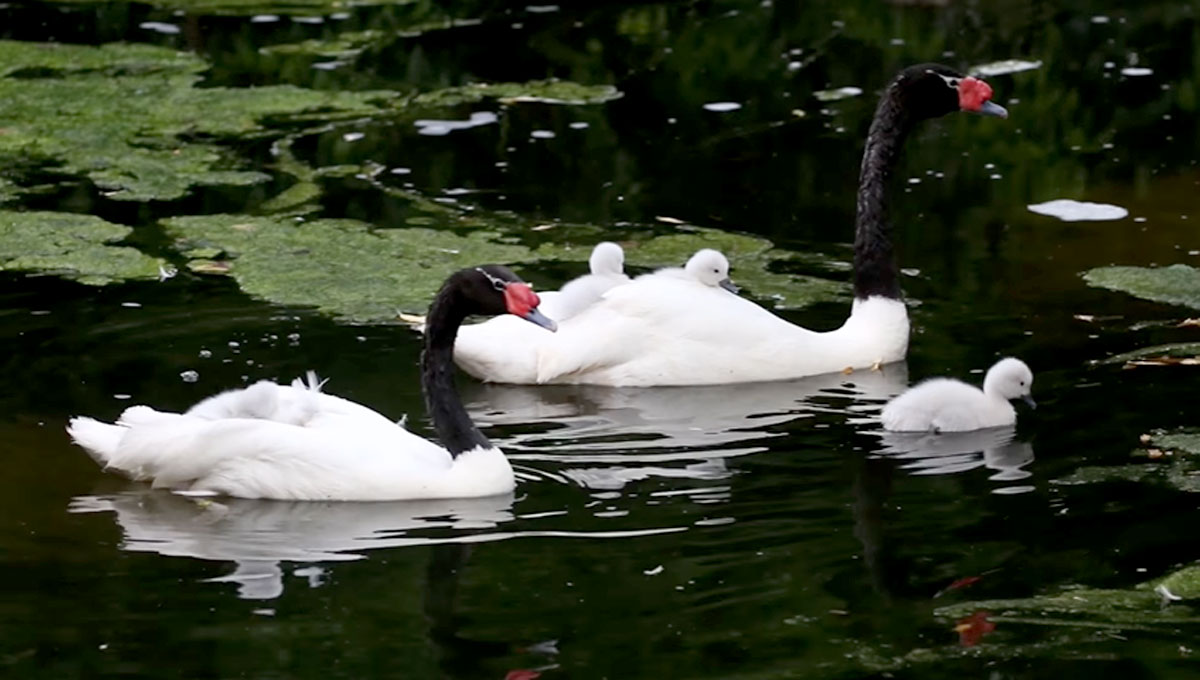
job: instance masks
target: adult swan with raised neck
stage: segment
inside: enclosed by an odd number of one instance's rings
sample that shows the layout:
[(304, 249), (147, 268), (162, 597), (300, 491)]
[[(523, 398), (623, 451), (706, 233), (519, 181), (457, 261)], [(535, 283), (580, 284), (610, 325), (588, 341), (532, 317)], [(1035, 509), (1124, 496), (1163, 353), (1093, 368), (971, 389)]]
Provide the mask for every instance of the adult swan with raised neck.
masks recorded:
[(538, 312), (539, 297), (506, 267), (490, 265), (459, 271), (447, 279), (430, 307), (421, 364), (421, 386), (440, 444), (429, 441), (367, 407), (322, 392), (315, 377), (286, 386), (267, 381), (205, 399), (183, 414), (162, 412), (141, 405), (128, 408), (113, 425), (82, 416), (70, 420), (69, 435), (106, 469), (182, 492), (274, 499), (365, 501), (481, 497), (511, 492), (515, 484), (512, 468), (502, 451), (491, 444), (469, 418), (454, 387), (451, 355), (457, 330), (468, 315), (512, 314), (554, 331), (554, 323)]
[(835, 331), (814, 331), (790, 323), (750, 301), (710, 287), (696, 286), (668, 277), (646, 277), (608, 290), (601, 299), (561, 324), (559, 332), (516, 347), (504, 342), (474, 343), (469, 351), (489, 356), (468, 356), (462, 346), (456, 350), (456, 359), (463, 367), (503, 367), (495, 372), (467, 369), (481, 379), (528, 384), (590, 384), (620, 386), (693, 385), (778, 380), (874, 366), (904, 359), (908, 345), (909, 319), (901, 294), (887, 211), (888, 184), (904, 141), (917, 123), (959, 110), (1007, 118), (1005, 109), (991, 102), (992, 90), (987, 83), (935, 63), (906, 68), (883, 91), (868, 134), (862, 161), (858, 193), (854, 261), (854, 300), (849, 318)]

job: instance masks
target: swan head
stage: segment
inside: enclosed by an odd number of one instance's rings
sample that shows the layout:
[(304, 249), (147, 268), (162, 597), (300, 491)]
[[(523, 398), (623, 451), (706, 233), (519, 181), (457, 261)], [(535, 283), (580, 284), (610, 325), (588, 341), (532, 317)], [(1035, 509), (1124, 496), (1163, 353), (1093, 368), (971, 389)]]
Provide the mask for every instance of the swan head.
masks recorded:
[(1007, 110), (991, 101), (993, 93), (990, 85), (981, 79), (963, 74), (947, 66), (939, 64), (921, 64), (907, 68), (900, 73), (889, 88), (890, 92), (915, 119), (935, 118), (957, 111), (964, 111), (1003, 118), (1008, 118)]
[(498, 316), (504, 314), (512, 314), (552, 331), (557, 329), (556, 323), (537, 310), (540, 300), (531, 287), (509, 269), (500, 265), (485, 265), (461, 271), (447, 282), (446, 287), (456, 287), (467, 313), (488, 316)]
[(986, 394), (998, 396), (1006, 400), (1020, 398), (1034, 408), (1037, 406), (1031, 396), (1031, 391), (1033, 380), (1032, 372), (1024, 362), (1018, 359), (1010, 357), (1001, 360), (990, 368), (985, 377), (983, 390)]
[(589, 259), (590, 274), (613, 275), (623, 275), (624, 253), (620, 245), (606, 241), (596, 245)]
[(718, 251), (711, 249), (703, 249), (696, 252), (687, 262), (684, 269), (689, 276), (706, 285), (715, 287), (719, 286), (737, 294), (738, 288), (729, 280), (729, 263), (726, 257)]

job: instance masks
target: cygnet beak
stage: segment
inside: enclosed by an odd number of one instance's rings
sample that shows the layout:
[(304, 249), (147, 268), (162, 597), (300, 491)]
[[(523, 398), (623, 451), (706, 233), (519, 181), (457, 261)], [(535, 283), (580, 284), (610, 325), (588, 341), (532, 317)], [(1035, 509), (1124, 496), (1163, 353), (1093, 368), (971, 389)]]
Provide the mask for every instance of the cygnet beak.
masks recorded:
[(1032, 409), (1036, 409), (1036, 403), (1030, 394), (1025, 394), (1022, 398), (1025, 403)]
[(740, 291), (739, 287), (732, 283), (732, 282), (728, 277), (718, 282), (719, 286), (732, 293), (736, 294)]
[(522, 317), (526, 320), (538, 325), (552, 332), (557, 330), (557, 323), (543, 314), (536, 308), (532, 308), (527, 314)]

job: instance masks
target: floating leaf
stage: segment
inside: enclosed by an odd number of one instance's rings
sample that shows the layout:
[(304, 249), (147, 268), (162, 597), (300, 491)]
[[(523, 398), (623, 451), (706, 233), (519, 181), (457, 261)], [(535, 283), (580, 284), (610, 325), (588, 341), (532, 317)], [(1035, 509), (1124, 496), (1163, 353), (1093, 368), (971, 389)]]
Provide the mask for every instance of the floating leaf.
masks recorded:
[(1065, 222), (1086, 221), (1104, 221), (1122, 219), (1128, 215), (1128, 210), (1119, 206), (1108, 204), (1089, 202), (1082, 202), (1069, 199), (1057, 199), (1038, 204), (1027, 205), (1028, 210), (1037, 214), (1055, 217)]
[(1200, 309), (1200, 270), (1184, 264), (1177, 264), (1166, 267), (1155, 267), (1113, 266), (1096, 268), (1083, 273), (1084, 280), (1090, 285), (1124, 292), (1144, 299)]
[(1138, 361), (1160, 359), (1175, 359), (1190, 358), (1200, 356), (1200, 342), (1189, 342), (1158, 345), (1143, 348), (1115, 355), (1099, 362), (1105, 364), (1125, 364)]
[(1043, 65), (1041, 61), (1031, 61), (1016, 59), (1010, 59), (997, 61), (975, 66), (969, 69), (970, 74), (988, 77), (1011, 74), (1039, 68)]
[(616, 87), (609, 85), (587, 85), (554, 79), (520, 83), (480, 83), (450, 88), (417, 95), (411, 103), (416, 106), (450, 106), (481, 101), (490, 98), (496, 98), (506, 102), (535, 102), (555, 104), (599, 104), (619, 98), (623, 95)]
[(969, 647), (977, 645), (984, 636), (994, 631), (996, 627), (994, 623), (989, 620), (989, 611), (977, 611), (957, 621), (954, 629), (959, 635), (960, 646)]
[(861, 88), (850, 86), (813, 92), (813, 96), (820, 102), (831, 102), (859, 96), (864, 92)]
[(101, 285), (127, 279), (157, 279), (164, 261), (145, 255), (134, 248), (112, 245), (130, 235), (131, 228), (111, 223), (94, 216), (51, 212), (22, 212), (0, 211), (0, 269), (56, 274), (92, 285)]

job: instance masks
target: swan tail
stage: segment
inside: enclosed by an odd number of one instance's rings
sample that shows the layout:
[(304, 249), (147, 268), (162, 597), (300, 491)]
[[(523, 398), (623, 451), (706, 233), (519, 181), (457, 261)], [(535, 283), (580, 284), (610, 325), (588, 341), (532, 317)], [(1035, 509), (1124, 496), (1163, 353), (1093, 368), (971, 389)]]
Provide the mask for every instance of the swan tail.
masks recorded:
[(119, 424), (104, 423), (89, 417), (80, 416), (71, 418), (66, 429), (73, 442), (81, 447), (99, 464), (103, 467), (107, 466), (118, 450), (122, 439), (128, 428)]

